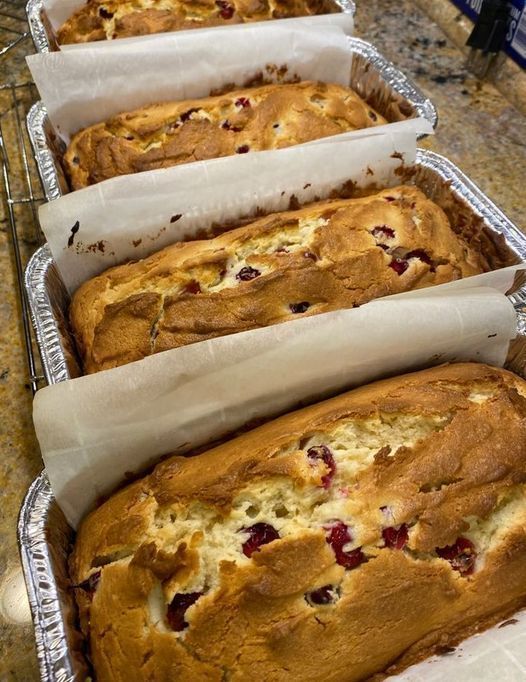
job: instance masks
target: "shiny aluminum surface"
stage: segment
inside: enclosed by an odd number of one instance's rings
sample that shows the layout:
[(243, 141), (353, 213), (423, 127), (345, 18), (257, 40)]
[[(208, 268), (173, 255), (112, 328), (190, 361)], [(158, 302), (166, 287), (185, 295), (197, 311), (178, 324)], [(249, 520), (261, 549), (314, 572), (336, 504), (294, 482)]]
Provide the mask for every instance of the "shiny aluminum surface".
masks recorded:
[(28, 133), (46, 199), (50, 201), (69, 191), (61, 166), (59, 149), (53, 148), (54, 134), (43, 103), (39, 100), (29, 110), (26, 121)]
[(69, 304), (69, 297), (55, 266), (49, 248), (46, 244), (37, 250), (29, 262), (25, 272), (24, 281), (34, 330), (41, 357), (44, 374), (47, 384), (53, 384), (78, 375), (79, 371), (73, 356), (67, 352), (70, 348), (71, 340), (64, 332)]
[[(350, 86), (364, 99), (389, 121), (398, 121), (420, 116), (436, 127), (438, 119), (436, 110), (430, 99), (425, 96), (419, 88), (371, 45), (362, 39), (349, 37), (350, 50), (353, 56), (350, 79)], [(28, 113), (27, 120), (27, 127), (47, 200), (50, 201), (70, 191), (63, 172), (60, 160), (65, 150), (65, 144), (54, 131), (42, 102), (36, 102)]]
[(56, 42), (53, 37), (51, 29), (44, 21), (45, 12), (43, 8), (43, 0), (29, 0), (26, 6), (26, 12), (29, 26), (34, 45), (37, 52), (49, 52), (55, 49)]
[[(59, 49), (53, 30), (47, 18), (43, 0), (28, 0), (26, 7), (26, 11), (31, 34), (35, 47), (37, 52), (46, 52), (55, 51)], [(355, 4), (353, 0), (331, 0), (332, 7), (336, 6), (341, 13), (355, 15)]]
[[(482, 220), (484, 230), (498, 238), (503, 238), (507, 247), (514, 254), (514, 263), (526, 262), (526, 236), (496, 205), (478, 186), (451, 161), (443, 156), (429, 150), (417, 149), (416, 165), (421, 167), (423, 171), (419, 178), (415, 178), (417, 185), (432, 199), (441, 206), (444, 199), (444, 193), (450, 193), (463, 201), (473, 216), (479, 216)], [(509, 295), (510, 300), (517, 305), (526, 305), (526, 285), (522, 280), (517, 285)]]
[(31, 485), (21, 508), (18, 523), (18, 536), (21, 558), (34, 625), (37, 655), (42, 682), (69, 682), (85, 680), (88, 673), (86, 662), (80, 650), (81, 636), (75, 629), (75, 608), (72, 591), (68, 586), (67, 559), (73, 534), (55, 500), (44, 470)]

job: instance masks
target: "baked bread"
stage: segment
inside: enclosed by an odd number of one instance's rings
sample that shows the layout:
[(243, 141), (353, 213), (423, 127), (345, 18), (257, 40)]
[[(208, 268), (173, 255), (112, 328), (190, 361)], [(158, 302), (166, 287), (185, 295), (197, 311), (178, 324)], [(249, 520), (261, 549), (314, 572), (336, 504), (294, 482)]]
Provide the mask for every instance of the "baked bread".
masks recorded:
[(80, 527), (71, 562), (82, 627), (88, 641), (97, 682), (204, 682), (229, 680), (233, 682), (353, 682), (383, 671), (396, 671), (506, 617), (526, 603), (526, 382), (508, 372), (479, 364), (457, 364), (387, 379), (282, 417), (193, 458), (174, 456), (158, 465), (152, 474), (118, 492), (89, 516)]
[(223, 95), (193, 100), (156, 104), (118, 115), (108, 121), (91, 126), (79, 132), (72, 138), (64, 157), (65, 169), (73, 189), (78, 189), (115, 176), (177, 165), (190, 162), (261, 150), (278, 149), (341, 133), (383, 124), (385, 120), (351, 89), (339, 85), (305, 81), (300, 83), (268, 85), (231, 91)]
[(81, 43), (197, 28), (229, 25), (248, 22), (323, 14), (337, 11), (337, 7), (332, 3), (321, 0), (136, 0), (89, 0), (86, 4), (76, 11), (57, 31), (57, 40), (59, 44)]
[(121, 365), (157, 352), (208, 339), (338, 309), (354, 307), (378, 297), (441, 283), (480, 273), (485, 268), (482, 257), (453, 232), (444, 212), (416, 187), (402, 186), (362, 198), (316, 203), (299, 210), (270, 215), (211, 239), (174, 244), (141, 261), (114, 267), (83, 284), (75, 293), (70, 310), (70, 320), (85, 371), (89, 373)]

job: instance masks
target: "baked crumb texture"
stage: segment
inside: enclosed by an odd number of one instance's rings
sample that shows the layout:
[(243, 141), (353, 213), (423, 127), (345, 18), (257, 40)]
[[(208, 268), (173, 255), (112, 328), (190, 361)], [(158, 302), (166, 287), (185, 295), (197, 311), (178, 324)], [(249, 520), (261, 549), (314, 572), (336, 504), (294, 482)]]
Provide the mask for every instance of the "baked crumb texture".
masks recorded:
[(131, 112), (122, 113), (109, 120), (83, 129), (74, 136), (64, 156), (65, 171), (74, 190), (120, 175), (169, 167), (189, 162), (257, 151), (283, 148), (321, 138), (386, 123), (385, 119), (375, 111), (350, 88), (334, 84), (305, 81), (297, 83), (268, 85), (231, 91), (226, 94), (199, 99), (150, 105)]
[(112, 268), (83, 284), (74, 295), (70, 311), (71, 322), (85, 371), (90, 373), (124, 364), (157, 352), (216, 337), (339, 309), (354, 307), (378, 297), (447, 282), (482, 272), (487, 266), (478, 251), (453, 232), (444, 212), (416, 187), (400, 186), (363, 198), (316, 203), (299, 210), (273, 214), (209, 240), (176, 243), (143, 260)]
[(80, 529), (71, 562), (82, 627), (89, 644), (97, 682), (165, 681), (318, 681), (351, 682), (387, 671), (396, 671), (512, 613), (526, 602), (526, 383), (510, 373), (479, 364), (459, 364), (432, 369), (375, 383), (278, 419), (193, 458), (175, 456), (158, 465), (151, 475), (125, 488), (87, 517)]
[(230, 25), (248, 22), (314, 15), (335, 11), (334, 4), (320, 0), (145, 0), (94, 0), (89, 0), (86, 4), (75, 12), (59, 29), (57, 33), (58, 44), (66, 44), (105, 40), (196, 28)]

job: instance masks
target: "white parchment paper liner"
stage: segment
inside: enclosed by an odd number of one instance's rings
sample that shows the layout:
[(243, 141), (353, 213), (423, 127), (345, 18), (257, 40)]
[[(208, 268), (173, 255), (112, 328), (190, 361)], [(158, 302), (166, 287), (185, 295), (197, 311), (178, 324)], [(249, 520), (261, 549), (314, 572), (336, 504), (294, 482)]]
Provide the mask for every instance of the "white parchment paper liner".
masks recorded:
[(256, 418), (272, 415), (347, 387), (427, 365), (452, 360), (474, 360), (503, 365), (510, 340), (516, 333), (515, 309), (502, 293), (487, 288), (471, 287), (473, 278), (448, 285), (442, 295), (434, 288), (374, 301), (356, 309), (333, 312), (199, 343), (160, 353), (121, 367), (46, 387), (37, 393), (34, 404), (34, 422), (46, 468), (58, 502), (74, 527), (96, 500), (123, 480), (125, 472), (137, 471), (152, 463), (158, 456), (176, 450), (184, 452), (234, 430)]
[(461, 644), (448, 654), (429, 658), (399, 674), (388, 678), (390, 682), (523, 682), (526, 678), (526, 611), (518, 612), (509, 620), (488, 630), (464, 640)]
[(103, 44), (99, 47), (37, 54), (26, 57), (28, 64), (54, 127), (66, 141), (79, 129), (104, 120), (118, 113), (157, 102), (205, 97), (212, 91), (227, 85), (242, 85), (260, 73), (276, 78), (269, 66), (287, 66), (286, 81), (296, 76), (303, 80), (314, 80), (349, 85), (351, 58), (347, 36), (340, 27), (324, 25), (323, 29), (301, 25), (276, 25), (270, 21), (244, 26), (239, 30), (211, 32), (207, 29), (177, 33), (161, 34), (148, 41), (111, 45)]
[[(241, 217), (251, 216), (258, 209), (269, 212), (287, 209), (292, 195), (303, 204), (324, 197), (350, 179), (361, 187), (373, 182), (381, 188), (400, 184), (396, 171), (402, 163), (407, 166), (414, 164), (416, 151), (416, 130), (432, 131), (430, 124), (417, 119), (380, 128), (357, 131), (353, 139), (344, 141), (331, 138), (283, 150), (261, 152), (200, 162), (114, 178), (59, 198), (40, 207), (39, 219), (66, 287), (71, 293), (84, 281), (111, 266), (129, 259), (139, 259), (176, 241), (191, 237), (214, 224), (227, 224)], [(79, 228), (72, 236), (72, 226)]]
[[(293, 26), (298, 25), (309, 25), (320, 27), (325, 24), (333, 24), (341, 27), (348, 35), (352, 35), (354, 26), (354, 17), (351, 11), (337, 13), (282, 19), (272, 19), (273, 25)], [(78, 9), (86, 5), (86, 0), (44, 0), (42, 4), (47, 19), (55, 32), (59, 29), (66, 20)], [(154, 34), (129, 38), (120, 38), (116, 41), (98, 41), (87, 43), (61, 45), (62, 50), (94, 48), (107, 44), (115, 45), (139, 43), (154, 39), (159, 35), (166, 34)], [(236, 30), (247, 26), (247, 24), (236, 24), (234, 25), (213, 27), (199, 30), (226, 31)], [(192, 29), (184, 33), (189, 33), (198, 29)], [(182, 31), (172, 33), (179, 36)]]

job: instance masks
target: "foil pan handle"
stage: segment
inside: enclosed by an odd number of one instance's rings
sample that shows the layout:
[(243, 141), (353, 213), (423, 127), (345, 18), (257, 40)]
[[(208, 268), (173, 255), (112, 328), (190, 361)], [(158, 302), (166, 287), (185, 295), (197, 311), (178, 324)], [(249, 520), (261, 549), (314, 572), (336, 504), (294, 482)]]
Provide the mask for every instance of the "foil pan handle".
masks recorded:
[(515, 339), (511, 341), (506, 363), (506, 368), (520, 376), (526, 379), (526, 296), (516, 294), (514, 304), (517, 316), (517, 335)]
[(76, 608), (68, 577), (67, 562), (73, 534), (56, 502), (45, 470), (34, 481), (27, 493), (20, 511), (18, 523), (18, 538), (20, 554), (34, 625), (37, 657), (41, 682), (81, 682), (89, 678), (90, 671), (82, 650), (82, 637), (76, 626)]

